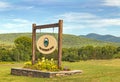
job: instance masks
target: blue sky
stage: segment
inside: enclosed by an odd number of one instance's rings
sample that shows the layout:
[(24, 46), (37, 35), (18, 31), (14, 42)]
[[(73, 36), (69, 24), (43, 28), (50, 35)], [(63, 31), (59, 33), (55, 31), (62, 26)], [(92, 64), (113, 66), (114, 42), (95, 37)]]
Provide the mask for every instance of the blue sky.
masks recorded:
[[(32, 23), (36, 23), (37, 25), (41, 25), (45, 24), (54, 23), (58, 22), (59, 19), (63, 19), (64, 23), (64, 27), (63, 31), (65, 34), (84, 35), (90, 33), (96, 33), (104, 35), (105, 34), (111, 34), (116, 36), (120, 36), (120, 0), (0, 0), (0, 33), (8, 33), (27, 32), (31, 32), (32, 24)], [(53, 32), (53, 31), (52, 27), (51, 29), (41, 30), (43, 32)], [(54, 32), (57, 32), (57, 28), (56, 28)], [(40, 32), (39, 29), (38, 32)]]

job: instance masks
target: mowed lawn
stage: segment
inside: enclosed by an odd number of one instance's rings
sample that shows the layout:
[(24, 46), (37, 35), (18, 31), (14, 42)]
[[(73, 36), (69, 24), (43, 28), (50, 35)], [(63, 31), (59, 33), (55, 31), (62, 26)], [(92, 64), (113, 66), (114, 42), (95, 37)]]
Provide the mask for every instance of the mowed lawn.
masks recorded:
[(61, 63), (64, 64), (62, 65), (68, 67), (74, 70), (83, 70), (83, 73), (82, 74), (78, 74), (69, 76), (62, 77), (50, 78), (35, 78), (23, 76), (15, 76), (10, 74), (10, 71), (12, 67), (22, 67), (23, 65), (23, 63), (6, 63), (0, 62), (0, 82), (120, 82), (120, 59), (115, 59), (111, 60), (95, 60), (83, 61), (71, 63), (69, 62), (65, 62)]

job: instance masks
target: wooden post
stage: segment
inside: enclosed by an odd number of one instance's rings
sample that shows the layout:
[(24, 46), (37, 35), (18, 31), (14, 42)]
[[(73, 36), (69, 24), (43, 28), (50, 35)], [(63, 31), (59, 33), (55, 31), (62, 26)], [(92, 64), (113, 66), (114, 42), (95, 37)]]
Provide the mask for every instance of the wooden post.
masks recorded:
[(36, 44), (36, 28), (35, 30), (36, 24), (32, 24), (32, 65), (36, 64), (35, 63), (35, 56)]
[(32, 24), (32, 65), (36, 64), (35, 63), (35, 58), (36, 52), (35, 54), (36, 48), (36, 29), (40, 29), (49, 28), (58, 27), (58, 66), (59, 70), (61, 67), (62, 53), (62, 36), (63, 24), (63, 20), (59, 20), (59, 23), (51, 24), (46, 25), (36, 26), (36, 24)]
[(59, 20), (59, 25), (58, 29), (59, 27), (58, 32), (59, 30), (58, 39), (58, 68), (61, 68), (61, 64), (62, 56), (62, 32), (63, 24), (63, 20)]

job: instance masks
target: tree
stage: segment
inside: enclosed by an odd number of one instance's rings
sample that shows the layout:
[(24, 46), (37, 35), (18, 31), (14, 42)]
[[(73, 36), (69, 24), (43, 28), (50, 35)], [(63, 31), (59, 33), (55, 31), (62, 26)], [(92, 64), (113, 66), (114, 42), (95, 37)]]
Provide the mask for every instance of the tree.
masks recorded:
[(84, 46), (86, 47), (82, 47), (78, 50), (78, 54), (81, 60), (86, 60), (95, 58), (94, 47), (92, 46)]
[(120, 47), (119, 48), (118, 46), (117, 51), (120, 52)]
[(11, 57), (10, 50), (4, 48), (0, 48), (0, 61), (12, 61)]
[(78, 51), (78, 49), (76, 48), (71, 48), (65, 49), (64, 47), (63, 51), (63, 55), (62, 60), (65, 61), (74, 62), (79, 60)]
[(17, 60), (22, 60), (27, 61), (25, 60), (30, 60), (30, 56), (32, 55), (32, 39), (28, 37), (24, 36), (20, 36), (22, 37), (17, 37), (19, 38), (15, 39), (14, 43), (16, 47), (16, 49), (17, 49), (19, 53), (17, 54), (19, 59)]

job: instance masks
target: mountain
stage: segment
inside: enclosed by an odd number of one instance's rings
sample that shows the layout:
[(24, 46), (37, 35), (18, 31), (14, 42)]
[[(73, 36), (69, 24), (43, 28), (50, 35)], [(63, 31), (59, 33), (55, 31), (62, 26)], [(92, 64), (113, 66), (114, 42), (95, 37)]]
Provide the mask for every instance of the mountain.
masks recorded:
[(120, 42), (120, 37), (118, 37), (111, 35), (101, 35), (93, 33), (89, 33), (91, 34), (83, 35), (82, 36), (87, 38), (99, 40), (103, 41), (116, 42)]
[[(96, 40), (88, 38), (81, 36), (72, 35), (68, 34), (63, 34), (63, 47), (80, 47), (88, 45), (99, 46), (109, 45), (113, 45), (120, 46), (120, 43), (108, 42)], [(10, 33), (6, 34), (0, 34), (0, 45), (9, 45), (13, 46), (14, 44), (14, 40), (19, 37), (22, 36), (26, 36), (31, 38), (32, 36), (32, 34), (30, 33)], [(37, 33), (37, 37), (36, 35), (37, 41), (39, 37), (45, 34), (46, 33)], [(58, 41), (57, 37), (58, 39), (58, 35), (54, 33), (55, 34), (49, 33), (48, 33), (46, 34), (53, 35)]]

